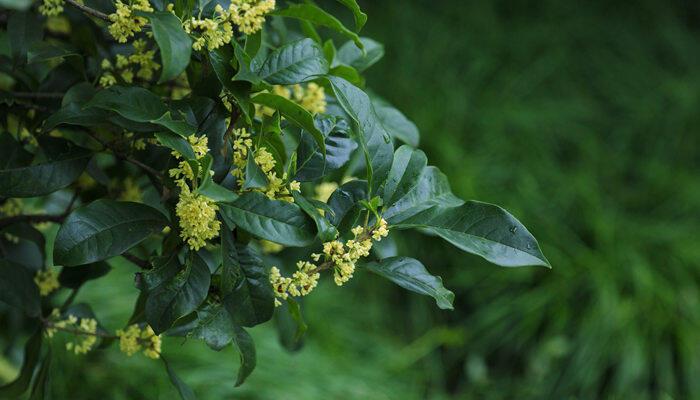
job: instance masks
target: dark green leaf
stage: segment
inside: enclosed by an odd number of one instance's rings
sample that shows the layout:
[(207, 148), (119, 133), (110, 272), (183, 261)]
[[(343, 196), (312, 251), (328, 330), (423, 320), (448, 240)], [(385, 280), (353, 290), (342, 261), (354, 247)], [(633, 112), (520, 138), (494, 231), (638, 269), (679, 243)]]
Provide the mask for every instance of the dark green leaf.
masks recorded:
[(119, 255), (142, 241), (152, 234), (160, 231), (169, 222), (158, 210), (140, 203), (124, 202), (118, 202), (106, 199), (101, 199), (73, 211), (66, 219), (58, 232), (54, 247), (54, 262), (59, 265), (68, 266), (76, 266), (103, 260)]
[(29, 12), (15, 12), (10, 14), (7, 23), (8, 42), (11, 54), (13, 59), (16, 64), (25, 64), (27, 56), (27, 51), (33, 44), (41, 39), (43, 32), (41, 29), (36, 29), (37, 26), (41, 26), (41, 22), (39, 22), (37, 14)]
[(274, 310), (274, 297), (273, 290), (269, 282), (269, 276), (259, 257), (251, 247), (234, 242), (231, 232), (222, 232), (221, 236), (223, 261), (221, 274), (223, 302), (224, 306), (228, 311), (236, 325), (251, 327), (267, 321), (271, 318)]
[(190, 125), (187, 121), (173, 119), (169, 111), (164, 113), (164, 114), (157, 118), (150, 121), (151, 122), (162, 126), (179, 135), (184, 138), (194, 134), (198, 129), (194, 126)]
[(100, 91), (86, 104), (86, 107), (93, 107), (115, 112), (129, 120), (139, 122), (150, 122), (158, 119), (168, 111), (160, 97), (144, 88), (133, 86), (127, 87), (114, 86)]
[(190, 60), (192, 48), (192, 41), (188, 34), (183, 30), (181, 21), (173, 14), (169, 12), (157, 12), (153, 13), (142, 13), (150, 20), (154, 37), (160, 49), (160, 53), (163, 69), (158, 84), (175, 78), (184, 72)]
[(175, 372), (170, 366), (168, 362), (161, 355), (161, 358), (165, 366), (170, 380), (173, 385), (176, 389), (182, 400), (196, 400), (196, 396), (190, 387), (179, 378)]
[(317, 43), (310, 39), (306, 38), (301, 40), (289, 43), (271, 52), (257, 72), (258, 75), (269, 84), (288, 85), (311, 81), (328, 72), (329, 66), (324, 56), (322, 48)]
[(340, 105), (351, 118), (355, 122), (360, 144), (365, 155), (368, 171), (368, 182), (372, 191), (376, 191), (384, 182), (392, 165), (393, 153), (393, 145), (388, 132), (384, 129), (375, 112), (368, 96), (363, 91), (341, 78), (329, 76), (328, 80)]
[(413, 228), (422, 228), (428, 232), (439, 236), (461, 249), (467, 252), (478, 255), (495, 264), (508, 267), (535, 265), (550, 266), (548, 262), (542, 253), (536, 240), (524, 226), (508, 212), (495, 205), (473, 201), (469, 201), (458, 207), (433, 206), (393, 226), (398, 229)]
[(9, 132), (0, 133), (0, 169), (6, 169), (20, 166), (28, 164), (32, 159), (32, 154), (26, 151), (20, 143), (14, 139)]
[(47, 162), (29, 166), (0, 170), (0, 197), (33, 197), (45, 195), (66, 187), (75, 181), (87, 166), (92, 154), (86, 149), (74, 146), (67, 151), (52, 158)]
[(38, 289), (33, 279), (35, 274), (28, 269), (21, 265), (10, 262), (2, 258), (0, 261), (0, 301), (22, 310), (29, 316), (36, 317), (40, 315), (41, 311), (41, 301)]
[(347, 42), (341, 46), (337, 53), (336, 60), (341, 63), (355, 68), (359, 72), (363, 72), (381, 59), (384, 55), (384, 48), (382, 44), (365, 37), (360, 38), (360, 39), (364, 46), (364, 51), (360, 49), (352, 42)]
[(77, 289), (87, 281), (97, 279), (107, 274), (111, 269), (110, 265), (105, 262), (98, 262), (96, 263), (69, 268), (63, 268), (59, 276), (59, 281), (62, 287)]
[(42, 129), (44, 132), (48, 132), (60, 125), (94, 126), (104, 125), (109, 114), (105, 110), (94, 108), (86, 108), (84, 109), (79, 105), (75, 103), (70, 103), (65, 106), (47, 118)]
[(235, 386), (240, 386), (254, 370), (256, 365), (256, 352), (254, 342), (251, 336), (247, 332), (246, 330), (241, 327), (236, 326), (235, 329), (234, 341), (238, 349), (240, 357), (240, 365), (236, 381)]
[(285, 117), (291, 122), (310, 133), (320, 148), (323, 154), (326, 152), (325, 147), (324, 137), (321, 131), (315, 126), (313, 116), (305, 109), (296, 103), (283, 97), (277, 95), (266, 93), (261, 93), (251, 99), (253, 103), (264, 105), (279, 111)]
[(392, 257), (376, 262), (372, 262), (365, 265), (366, 268), (392, 281), (398, 285), (408, 290), (421, 294), (433, 297), (440, 309), (453, 309), (454, 294), (443, 286), (442, 279), (438, 276), (431, 275), (419, 261), (408, 257)]
[(41, 352), (43, 333), (41, 329), (37, 329), (35, 333), (29, 338), (25, 346), (24, 359), (19, 375), (15, 380), (1, 387), (0, 388), (0, 397), (8, 399), (15, 399), (20, 397), (29, 387), (35, 368), (38, 363)]
[(383, 190), (382, 198), (386, 206), (389, 207), (405, 196), (417, 185), (424, 170), (427, 165), (427, 159), (424, 153), (420, 150), (415, 150), (408, 146), (404, 145), (397, 149), (394, 155), (393, 162)]
[(27, 10), (31, 5), (32, 4), (32, 0), (0, 0), (0, 7), (17, 10)]
[(32, 386), (32, 390), (30, 395), (29, 400), (46, 400), (50, 399), (50, 377), (51, 355), (51, 348), (49, 345), (47, 352), (42, 361), (38, 372), (37, 373)]
[(253, 152), (249, 150), (248, 154), (245, 172), (245, 179), (243, 184), (242, 189), (264, 188), (269, 184), (268, 179), (265, 173), (255, 161), (255, 156)]
[(414, 147), (419, 146), (420, 135), (418, 129), (414, 123), (409, 120), (398, 110), (386, 101), (375, 96), (374, 95), (371, 99), (376, 112), (382, 124), (392, 137)]
[(363, 44), (360, 40), (359, 36), (354, 32), (348, 29), (335, 17), (312, 3), (304, 3), (302, 4), (291, 4), (285, 9), (273, 11), (273, 15), (275, 15), (307, 21), (315, 25), (329, 28), (351, 39), (359, 48), (363, 48)]
[(211, 155), (207, 154), (204, 159), (203, 164), (203, 171), (201, 183), (197, 191), (199, 193), (217, 202), (230, 202), (235, 201), (238, 197), (238, 195), (232, 191), (214, 182), (212, 176), (209, 172), (213, 163), (213, 159)]
[(331, 224), (327, 218), (320, 213), (318, 209), (297, 191), (292, 192), (296, 204), (314, 220), (317, 230), (317, 236), (320, 241), (325, 243), (334, 240), (338, 235), (337, 229)]
[(285, 201), (271, 200), (261, 193), (252, 192), (243, 194), (233, 202), (220, 204), (221, 213), (227, 223), (232, 227), (236, 226), (260, 238), (288, 246), (297, 247), (306, 246), (312, 243), (315, 237), (313, 223), (310, 219), (297, 205)]
[(234, 325), (230, 315), (226, 309), (220, 304), (208, 304), (197, 311), (197, 325), (191, 333), (191, 336), (198, 339), (204, 340), (207, 345), (215, 351), (219, 351), (229, 344), (232, 340), (234, 335)]
[(187, 159), (194, 159), (195, 157), (194, 151), (188, 141), (181, 136), (170, 132), (159, 132), (155, 134), (155, 136), (161, 144), (183, 155)]
[(356, 27), (355, 31), (359, 32), (365, 24), (367, 20), (367, 15), (363, 12), (361, 10), (356, 0), (338, 0), (339, 2), (352, 11), (354, 18)]
[(317, 120), (325, 137), (326, 155), (324, 156), (311, 136), (307, 132), (302, 131), (301, 139), (297, 151), (297, 171), (294, 176), (296, 180), (305, 181), (317, 180), (342, 167), (349, 161), (354, 151), (357, 147), (357, 143), (349, 136), (344, 121), (335, 126), (330, 127), (330, 132), (326, 134), (325, 123), (326, 119), (322, 120)]
[(196, 310), (206, 297), (209, 289), (211, 275), (206, 263), (198, 256), (192, 253), (191, 262), (186, 263), (185, 267), (174, 276), (157, 287), (150, 292), (146, 301), (145, 312), (147, 321), (157, 334), (168, 330), (176, 320)]
[(333, 224), (339, 227), (341, 232), (349, 231), (352, 227), (356, 226), (360, 215), (361, 208), (358, 203), (367, 198), (367, 182), (363, 180), (353, 180), (342, 185), (329, 197), (328, 204), (333, 212), (330, 217)]

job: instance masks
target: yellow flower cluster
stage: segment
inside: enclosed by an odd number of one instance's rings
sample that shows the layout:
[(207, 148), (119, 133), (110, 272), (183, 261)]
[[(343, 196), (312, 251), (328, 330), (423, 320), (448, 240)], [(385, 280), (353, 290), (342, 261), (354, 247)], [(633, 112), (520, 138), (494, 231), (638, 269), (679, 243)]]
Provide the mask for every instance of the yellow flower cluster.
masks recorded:
[(75, 337), (75, 341), (66, 343), (66, 349), (72, 351), (76, 354), (85, 354), (93, 348), (97, 341), (97, 321), (92, 318), (78, 318), (73, 315), (68, 315), (66, 319), (61, 319), (59, 309), (54, 309), (49, 318), (50, 323), (45, 332), (47, 337), (52, 338), (58, 330), (66, 331), (72, 333)]
[(280, 179), (274, 170), (276, 163), (275, 159), (269, 151), (263, 147), (253, 151), (253, 143), (249, 132), (244, 128), (234, 129), (233, 152), (233, 163), (235, 167), (231, 173), (237, 178), (237, 182), (241, 187), (245, 180), (245, 170), (247, 162), (248, 153), (254, 151), (254, 159), (257, 164), (265, 174), (268, 180), (268, 184), (265, 188), (253, 190), (264, 192), (271, 199), (275, 199), (293, 202), (291, 191), (300, 189), (300, 182), (293, 181), (286, 185), (287, 177), (286, 172)]
[(38, 288), (41, 296), (46, 296), (50, 294), (59, 288), (60, 288), (60, 284), (58, 280), (58, 272), (54, 269), (47, 269), (38, 271), (34, 278), (34, 281)]
[(355, 269), (355, 265), (358, 260), (369, 255), (374, 241), (380, 241), (389, 234), (387, 222), (382, 218), (369, 230), (359, 225), (351, 230), (355, 237), (345, 243), (338, 240), (324, 243), (322, 254), (312, 253), (311, 258), (316, 264), (306, 261), (298, 261), (297, 270), (291, 277), (283, 277), (278, 268), (272, 267), (270, 271), (270, 282), (276, 295), (275, 306), (281, 305), (280, 299), (286, 299), (290, 296), (305, 296), (316, 287), (319, 277), (319, 271), (332, 267), (334, 272), (334, 281), (339, 287), (352, 278)]
[(237, 25), (239, 30), (246, 35), (250, 35), (255, 33), (261, 29), (265, 21), (265, 15), (273, 11), (275, 7), (275, 0), (232, 0), (229, 9), (230, 17), (232, 22)]
[(221, 5), (217, 4), (215, 8), (215, 14), (213, 18), (209, 18), (201, 19), (193, 17), (183, 23), (183, 27), (186, 32), (190, 34), (198, 33), (199, 35), (193, 42), (192, 48), (198, 51), (206, 47), (209, 50), (214, 50), (230, 42), (233, 37), (233, 29), (229, 13), (225, 11)]
[(143, 330), (136, 323), (128, 327), (124, 330), (118, 330), (116, 333), (120, 340), (120, 350), (130, 356), (140, 351), (143, 351), (144, 355), (152, 359), (157, 359), (160, 357), (161, 349), (161, 339), (160, 335), (156, 335), (152, 328), (147, 325)]
[(141, 189), (137, 183), (130, 177), (128, 177), (123, 180), (122, 185), (122, 189), (120, 194), (119, 199), (125, 201), (138, 202), (142, 202), (142, 193)]
[(45, 16), (49, 17), (56, 16), (60, 15), (63, 11), (64, 0), (43, 0), (42, 5), (38, 8), (40, 13)]
[(13, 198), (8, 198), (0, 207), (0, 211), (3, 215), (8, 217), (13, 216), (19, 215), (22, 213), (23, 207), (21, 199)]
[(140, 32), (147, 23), (147, 19), (143, 17), (134, 15), (134, 11), (141, 11), (150, 12), (154, 11), (148, 0), (132, 0), (128, 5), (120, 0), (117, 0), (115, 5), (116, 9), (115, 13), (109, 15), (109, 18), (112, 23), (108, 29), (111, 35), (120, 43), (126, 43), (128, 39), (136, 33)]
[[(178, 202), (176, 206), (176, 213), (178, 217), (181, 230), (180, 235), (187, 243), (192, 250), (198, 250), (206, 244), (206, 240), (212, 239), (218, 236), (221, 224), (216, 217), (218, 207), (215, 202), (207, 197), (192, 191), (187, 181), (195, 183), (194, 171), (186, 160), (182, 160), (182, 155), (177, 152), (173, 151), (173, 155), (181, 160), (177, 168), (170, 169), (169, 173), (176, 181), (181, 190)], [(208, 140), (206, 136), (191, 135), (187, 138), (198, 161), (208, 153)]]
[[(290, 100), (294, 101), (312, 114), (325, 113), (327, 105), (324, 88), (313, 82), (304, 86), (297, 84), (288, 87), (275, 84), (272, 88), (272, 93)], [(275, 110), (269, 107), (263, 106), (256, 106), (256, 116), (261, 117), (264, 115), (273, 115)]]
[(133, 42), (134, 53), (128, 56), (117, 54), (114, 65), (107, 59), (102, 60), (101, 67), (104, 73), (100, 78), (99, 82), (101, 86), (108, 87), (117, 83), (115, 74), (119, 76), (127, 83), (133, 83), (134, 76), (146, 81), (151, 80), (155, 71), (159, 69), (160, 65), (154, 60), (155, 50), (147, 50), (147, 42), (141, 38)]
[(270, 281), (276, 296), (275, 301), (275, 306), (279, 306), (283, 303), (278, 299), (286, 299), (290, 296), (304, 296), (310, 293), (317, 285), (320, 274), (317, 270), (315, 265), (306, 261), (298, 261), (296, 265), (297, 269), (291, 277), (283, 277), (277, 267), (273, 266), (270, 271)]

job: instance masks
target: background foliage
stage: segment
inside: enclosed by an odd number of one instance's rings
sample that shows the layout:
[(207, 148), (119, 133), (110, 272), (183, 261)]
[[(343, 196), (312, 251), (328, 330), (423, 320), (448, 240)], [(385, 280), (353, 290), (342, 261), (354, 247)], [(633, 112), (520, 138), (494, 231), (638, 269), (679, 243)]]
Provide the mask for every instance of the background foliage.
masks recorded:
[[(364, 33), (386, 44), (387, 56), (368, 72), (370, 85), (413, 119), (422, 131), (422, 146), (432, 163), (450, 173), (453, 191), (461, 197), (496, 202), (511, 210), (538, 238), (554, 269), (498, 269), (435, 240), (405, 234), (400, 246), (408, 248), (436, 274), (442, 276), (456, 294), (455, 311), (436, 311), (432, 299), (414, 296), (377, 279), (355, 279), (342, 291), (323, 284), (308, 300), (307, 317), (310, 327), (303, 352), (282, 355), (273, 330), (264, 326), (253, 329), (261, 365), (242, 388), (214, 384), (230, 377), (237, 366), (236, 356), (202, 351), (203, 343), (169, 340), (163, 346), (183, 346), (173, 361), (182, 376), (203, 398), (369, 398), (373, 399), (473, 397), (504, 398), (592, 397), (691, 398), (699, 397), (700, 324), (699, 259), (697, 210), (700, 205), (700, 175), (697, 158), (700, 94), (699, 9), (689, 3), (644, 2), (628, 5), (611, 3), (503, 2), (479, 5), (443, 0), (439, 7), (426, 0), (395, 5), (376, 2), (362, 4), (371, 17)], [(162, 372), (143, 358), (125, 358), (115, 349), (78, 358), (69, 354), (56, 355), (57, 374), (51, 382), (58, 398), (170, 398), (174, 394)], [(130, 281), (133, 265), (118, 265), (96, 286), (86, 285), (80, 300), (102, 300), (96, 312), (111, 330), (128, 317), (135, 290)], [(3, 379), (12, 374), (6, 361), (0, 364)]]

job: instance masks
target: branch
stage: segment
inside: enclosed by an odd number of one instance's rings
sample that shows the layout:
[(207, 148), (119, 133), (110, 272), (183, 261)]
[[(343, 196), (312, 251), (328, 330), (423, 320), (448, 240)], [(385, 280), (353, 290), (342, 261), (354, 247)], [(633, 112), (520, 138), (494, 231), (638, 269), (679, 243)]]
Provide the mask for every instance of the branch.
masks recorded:
[(60, 92), (8, 92), (10, 96), (17, 98), (38, 99), (60, 99), (64, 97), (64, 93)]
[(105, 14), (99, 11), (81, 4), (74, 0), (66, 0), (67, 3), (80, 10), (86, 14), (108, 22), (112, 22), (107, 14)]
[(150, 263), (146, 260), (140, 258), (129, 253), (125, 253), (121, 256), (126, 259), (132, 263), (136, 265), (142, 269), (151, 269), (152, 267)]
[(13, 224), (20, 222), (35, 223), (48, 222), (61, 223), (69, 215), (74, 204), (78, 197), (78, 192), (76, 191), (70, 201), (64, 212), (59, 215), (42, 214), (28, 215), (20, 215), (12, 216), (0, 219), (0, 229), (2, 229)]
[(144, 170), (147, 173), (153, 176), (162, 181), (163, 177), (161, 173), (153, 168), (145, 164), (140, 161), (130, 157), (124, 154), (109, 143), (105, 141), (100, 138), (95, 134), (93, 132), (87, 131), (88, 135), (98, 142), (106, 149), (110, 150), (114, 155), (123, 160), (133, 164)]

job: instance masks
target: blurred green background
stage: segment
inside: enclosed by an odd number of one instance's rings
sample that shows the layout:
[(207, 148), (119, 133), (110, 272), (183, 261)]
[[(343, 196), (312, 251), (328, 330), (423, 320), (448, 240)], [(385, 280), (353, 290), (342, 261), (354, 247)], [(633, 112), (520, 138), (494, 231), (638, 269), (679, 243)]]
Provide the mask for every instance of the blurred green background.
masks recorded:
[[(554, 269), (494, 267), (437, 240), (407, 233), (397, 238), (402, 252), (417, 257), (456, 294), (455, 312), (438, 311), (431, 299), (410, 294), (370, 274), (360, 273), (342, 290), (324, 281), (306, 303), (305, 314), (310, 327), (303, 350), (292, 354), (282, 351), (271, 323), (251, 330), (258, 345), (258, 368), (241, 388), (232, 388), (238, 358), (232, 348), (216, 354), (198, 342), (169, 339), (163, 345), (175, 369), (202, 399), (318, 399), (577, 398), (700, 399), (700, 80), (700, 2), (519, 1), (479, 2), (421, 0), (360, 2), (370, 17), (364, 33), (386, 45), (386, 57), (369, 71), (367, 84), (416, 122), (429, 160), (449, 175), (456, 195), (496, 203), (511, 211), (535, 234)], [(159, 363), (140, 357), (128, 358), (114, 349), (77, 357), (59, 351), (53, 381), (55, 399), (169, 399), (176, 395)], [(119, 264), (106, 278), (87, 284), (79, 299), (91, 301), (107, 327), (116, 329), (127, 319), (137, 291), (132, 286), (132, 266)]]

